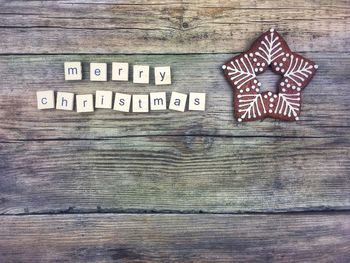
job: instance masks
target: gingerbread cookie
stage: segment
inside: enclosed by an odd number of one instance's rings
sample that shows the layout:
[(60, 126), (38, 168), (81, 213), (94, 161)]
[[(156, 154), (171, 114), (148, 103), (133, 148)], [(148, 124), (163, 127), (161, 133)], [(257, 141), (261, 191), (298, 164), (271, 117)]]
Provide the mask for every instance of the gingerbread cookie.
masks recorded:
[[(228, 61), (222, 66), (225, 76), (233, 88), (234, 96), (234, 111), (236, 119), (240, 122), (259, 120), (269, 117), (281, 120), (290, 121), (298, 120), (300, 115), (301, 103), (301, 92), (308, 84), (315, 74), (318, 67), (315, 63), (291, 51), (284, 39), (273, 29), (262, 34), (252, 45), (248, 51), (234, 57)], [(260, 93), (261, 84), (257, 78), (258, 75), (263, 73), (270, 66), (273, 72), (282, 76), (278, 84), (278, 93), (274, 93), (270, 91)]]

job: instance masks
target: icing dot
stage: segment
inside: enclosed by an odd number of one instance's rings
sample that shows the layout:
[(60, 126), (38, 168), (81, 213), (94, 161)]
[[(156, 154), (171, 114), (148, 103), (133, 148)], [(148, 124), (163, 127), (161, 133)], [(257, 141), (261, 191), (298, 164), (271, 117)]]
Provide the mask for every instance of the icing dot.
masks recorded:
[(258, 82), (255, 78), (254, 81), (255, 84)]
[(318, 69), (319, 66), (318, 65), (314, 65), (314, 68), (317, 69)]
[(270, 102), (273, 102), (274, 100), (274, 98), (270, 98)]
[(290, 88), (292, 86), (289, 84), (287, 84), (287, 88)]
[(253, 53), (250, 53), (249, 56), (252, 57), (253, 57)]
[(272, 104), (268, 104), (270, 105), (268, 106), (272, 108), (274, 105)]
[(269, 113), (272, 113), (273, 112), (272, 109), (269, 109)]
[(291, 55), (288, 53), (287, 52), (286, 57), (289, 57)]
[(276, 67), (276, 71), (279, 71), (281, 69), (278, 67)]
[(275, 94), (272, 96), (275, 98), (279, 97)]
[(259, 88), (254, 89), (257, 91), (255, 92), (259, 92), (260, 91)]
[(292, 88), (294, 91), (296, 88), (296, 86), (293, 85)]
[(238, 122), (242, 122), (242, 119), (240, 118), (238, 118)]
[(272, 28), (271, 27), (270, 32), (274, 32), (274, 29)]
[(281, 60), (285, 62), (287, 59), (285, 57)]
[(253, 69), (256, 71), (254, 72), (258, 72), (258, 68)]
[(258, 68), (260, 65), (259, 61), (257, 64)]
[(251, 88), (254, 89), (255, 89), (255, 85), (252, 85)]
[(274, 66), (277, 66), (278, 63), (276, 62), (274, 62)]
[(257, 84), (260, 88), (262, 84), (260, 82)]
[(259, 71), (262, 72), (263, 70), (263, 68), (259, 68)]
[(289, 80), (287, 79), (285, 79), (285, 81), (287, 84)]
[(272, 92), (268, 92), (268, 96), (272, 96)]
[(250, 90), (250, 88), (246, 88), (246, 92), (249, 92)]
[(265, 99), (269, 97), (265, 94), (264, 97)]
[(297, 91), (301, 91), (301, 88), (299, 87), (298, 86)]
[(264, 61), (261, 65), (261, 66), (265, 66), (265, 65)]
[(283, 73), (286, 71), (282, 68), (281, 71)]
[(295, 117), (295, 121), (296, 119), (298, 122), (299, 118), (300, 117)]
[(240, 93), (243, 93), (243, 90), (240, 90)]
[(283, 65), (283, 63), (279, 63), (279, 66), (282, 67)]
[(226, 69), (226, 65), (222, 65), (222, 69)]
[(284, 88), (283, 87), (282, 92), (286, 92), (286, 89)]
[(281, 82), (280, 85), (281, 86), (283, 87), (285, 84), (284, 82)]

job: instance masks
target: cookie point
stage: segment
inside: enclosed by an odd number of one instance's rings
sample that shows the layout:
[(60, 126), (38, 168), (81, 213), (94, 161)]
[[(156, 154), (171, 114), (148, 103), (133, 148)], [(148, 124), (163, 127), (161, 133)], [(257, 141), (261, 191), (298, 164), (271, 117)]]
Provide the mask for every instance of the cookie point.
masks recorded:
[(222, 69), (226, 69), (226, 65), (222, 65)]
[(299, 117), (295, 117), (295, 120), (298, 121), (299, 119)]
[(237, 122), (242, 122), (242, 119), (240, 118), (236, 119), (239, 121)]
[(270, 30), (271, 33), (275, 31), (274, 27), (273, 29), (272, 27)]
[(317, 69), (318, 69), (319, 66), (318, 65), (314, 65), (314, 68)]

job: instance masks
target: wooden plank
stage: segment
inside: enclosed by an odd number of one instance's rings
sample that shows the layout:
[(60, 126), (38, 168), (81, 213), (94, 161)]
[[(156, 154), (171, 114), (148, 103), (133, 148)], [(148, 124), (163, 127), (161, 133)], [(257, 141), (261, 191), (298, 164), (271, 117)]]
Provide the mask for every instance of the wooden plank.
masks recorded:
[(220, 212), (250, 212), (311, 211), (329, 209), (350, 209), (350, 162), (350, 138), (283, 138), (279, 137), (265, 138), (238, 138), (188, 135), (190, 136), (164, 136), (130, 137), (107, 140), (62, 140), (7, 143), (0, 144), (0, 201), (0, 214), (42, 213), (63, 211), (86, 212), (106, 211), (111, 212), (129, 211)]
[(100, 215), (20, 216), (1, 216), (0, 221), (0, 258), (2, 262), (185, 262), (336, 262), (350, 262), (350, 217), (348, 212), (332, 214), (258, 215), (174, 215), (170, 214), (154, 215), (130, 214), (112, 215), (108, 214)]
[[(350, 56), (347, 52), (343, 54), (325, 53), (308, 53), (302, 54), (316, 61), (320, 66), (318, 73), (302, 94), (303, 103), (300, 122), (289, 123), (268, 119), (262, 122), (239, 124), (233, 119), (232, 92), (222, 73), (221, 64), (234, 54), (177, 55), (122, 55), (60, 56), (0, 56), (0, 70), (3, 74), (0, 80), (0, 137), (2, 141), (72, 138), (97, 139), (147, 135), (194, 135), (239, 136), (316, 137), (348, 137), (350, 126), (349, 103), (350, 95), (349, 82)], [(143, 94), (153, 92), (167, 92), (169, 101), (171, 92), (175, 91), (184, 93), (195, 92), (203, 92), (207, 94), (207, 106), (205, 112), (194, 112), (188, 111), (184, 113), (170, 111), (142, 114), (117, 112), (112, 110), (98, 109), (92, 114), (80, 115), (75, 112), (50, 111), (38, 111), (36, 103), (36, 91), (49, 90), (72, 92), (79, 94), (91, 94), (98, 90), (110, 90), (116, 92), (132, 94)], [(109, 63), (108, 77), (111, 78), (111, 61), (126, 61), (132, 65), (137, 63), (151, 65), (152, 69), (156, 65), (171, 65), (173, 84), (169, 86), (155, 86), (152, 73), (150, 85), (137, 85), (131, 82), (112, 82), (96, 83), (89, 81), (88, 64), (92, 61)], [(64, 82), (64, 61), (78, 61), (83, 61), (84, 81)], [(277, 78), (270, 74), (259, 77), (266, 86), (273, 86)]]
[[(191, 2), (175, 1), (168, 2), (162, 1), (149, 1), (141, 3), (137, 1), (90, 1), (1, 1), (0, 29), (1, 41), (1, 54), (32, 53), (168, 53), (223, 53), (240, 52), (246, 49), (253, 40), (262, 32), (271, 27), (277, 27), (295, 51), (349, 52), (350, 36), (349, 32), (350, 24), (350, 12), (348, 0), (329, 1), (325, 0), (315, 0), (309, 1), (297, 0), (292, 3), (285, 1), (242, 1), (236, 0), (226, 1), (208, 0)], [(22, 43), (26, 43), (29, 48), (24, 48)]]

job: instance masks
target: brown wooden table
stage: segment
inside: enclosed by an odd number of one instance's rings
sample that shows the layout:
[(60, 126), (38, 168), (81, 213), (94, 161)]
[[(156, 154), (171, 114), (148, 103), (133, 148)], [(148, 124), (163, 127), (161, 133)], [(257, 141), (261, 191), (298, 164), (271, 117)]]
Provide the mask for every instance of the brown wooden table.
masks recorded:
[[(243, 1), (115, 1), (0, 1), (0, 262), (320, 262), (350, 262), (350, 116), (350, 4), (349, 0)], [(293, 50), (315, 61), (320, 67), (314, 79), (302, 94), (303, 102), (301, 119), (296, 124), (271, 120), (239, 124), (233, 119), (232, 92), (221, 71), (222, 62), (245, 50), (258, 35), (274, 26), (285, 38)], [(91, 114), (51, 110), (43, 111), (36, 110), (36, 90), (66, 91), (78, 94), (92, 93), (101, 89), (132, 94), (156, 91), (207, 92), (207, 108), (205, 112), (181, 112), (167, 111), (142, 114), (97, 110)], [(108, 62), (114, 61), (172, 67), (172, 86), (155, 86), (152, 77), (150, 85), (115, 82), (94, 83), (89, 81), (88, 67), (90, 62)], [(64, 61), (83, 61), (84, 81), (64, 82)], [(269, 75), (264, 81), (272, 81)]]

